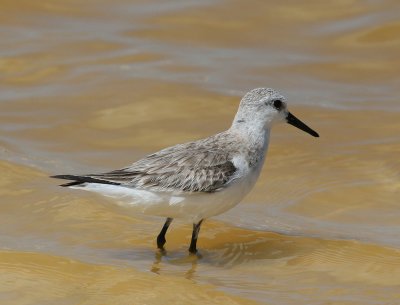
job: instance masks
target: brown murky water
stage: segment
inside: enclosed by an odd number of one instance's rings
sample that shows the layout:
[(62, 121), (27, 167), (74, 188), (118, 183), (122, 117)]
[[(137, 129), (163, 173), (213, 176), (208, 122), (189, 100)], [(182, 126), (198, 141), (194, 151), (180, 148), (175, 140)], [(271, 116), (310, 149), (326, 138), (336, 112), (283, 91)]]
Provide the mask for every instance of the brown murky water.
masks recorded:
[[(18, 1), (3, 0), (0, 4), (0, 225), (0, 304), (7, 304), (309, 304), (400, 304), (400, 59), (400, 6), (398, 1), (217, 1), (106, 1), (102, 0)], [(274, 131), (266, 164), (261, 177), (252, 193), (235, 209), (205, 223), (200, 238), (201, 258), (187, 257), (186, 250), (192, 226), (175, 221), (168, 236), (168, 255), (158, 257), (154, 240), (164, 220), (138, 215), (124, 215), (104, 199), (93, 194), (60, 188), (49, 174), (93, 172), (122, 167), (143, 156), (166, 146), (210, 135), (229, 126), (241, 95), (250, 88), (268, 86), (281, 90), (288, 98), (292, 112), (319, 132), (322, 138), (315, 139), (289, 126), (279, 126)]]

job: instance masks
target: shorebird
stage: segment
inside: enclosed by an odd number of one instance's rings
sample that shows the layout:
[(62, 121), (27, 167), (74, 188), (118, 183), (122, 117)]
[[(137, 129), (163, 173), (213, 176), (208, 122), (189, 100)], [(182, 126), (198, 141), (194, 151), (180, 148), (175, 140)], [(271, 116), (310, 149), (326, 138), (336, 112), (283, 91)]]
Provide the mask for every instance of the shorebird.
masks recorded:
[(156, 239), (158, 248), (163, 251), (166, 240), (165, 235), (173, 219), (179, 217), (193, 222), (193, 228), (189, 251), (192, 255), (197, 252), (197, 239), (203, 220), (222, 213), (237, 205), (252, 188), (257, 180), (263, 165), (269, 142), (271, 127), (277, 123), (286, 122), (316, 137), (320, 135), (298, 119), (288, 111), (284, 96), (271, 88), (258, 88), (247, 92), (241, 100), (239, 108), (229, 129), (204, 139), (173, 146), (149, 155), (127, 167), (103, 173), (79, 175), (56, 175), (52, 177), (71, 181), (60, 186), (92, 191), (113, 198), (120, 205), (138, 208), (148, 214), (166, 217), (166, 221)]

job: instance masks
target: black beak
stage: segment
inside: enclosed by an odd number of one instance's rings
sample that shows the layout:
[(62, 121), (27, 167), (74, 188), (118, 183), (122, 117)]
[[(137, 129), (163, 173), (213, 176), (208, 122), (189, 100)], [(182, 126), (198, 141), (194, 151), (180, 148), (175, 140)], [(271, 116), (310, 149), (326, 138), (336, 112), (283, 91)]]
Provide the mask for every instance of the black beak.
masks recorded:
[(313, 130), (297, 118), (289, 112), (286, 118), (288, 124), (290, 124), (306, 132), (315, 137), (319, 137), (319, 134)]

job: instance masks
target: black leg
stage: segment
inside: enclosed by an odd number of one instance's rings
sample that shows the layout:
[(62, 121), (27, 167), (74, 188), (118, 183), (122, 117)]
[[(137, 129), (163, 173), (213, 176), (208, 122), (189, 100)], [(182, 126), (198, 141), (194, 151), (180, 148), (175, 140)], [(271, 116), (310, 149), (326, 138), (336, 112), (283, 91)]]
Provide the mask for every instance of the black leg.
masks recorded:
[(193, 224), (193, 229), (191, 241), (190, 245), (189, 250), (190, 253), (195, 254), (197, 253), (197, 249), (196, 247), (198, 236), (203, 219), (196, 224)]
[(167, 218), (165, 223), (162, 229), (157, 237), (157, 247), (162, 250), (164, 249), (164, 245), (166, 242), (165, 235), (173, 219), (174, 218)]

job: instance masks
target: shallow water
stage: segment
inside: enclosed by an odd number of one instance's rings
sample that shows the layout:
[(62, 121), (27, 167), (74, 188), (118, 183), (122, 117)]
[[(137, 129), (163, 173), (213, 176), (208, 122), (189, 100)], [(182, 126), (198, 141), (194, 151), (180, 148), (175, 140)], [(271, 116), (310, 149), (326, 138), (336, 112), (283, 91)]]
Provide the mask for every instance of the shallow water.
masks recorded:
[[(5, 304), (160, 304), (252, 304), (397, 304), (400, 297), (400, 97), (398, 91), (400, 62), (398, 57), (400, 46), (398, 14), (400, 7), (397, 1), (336, 1), (330, 4), (318, 1), (246, 1), (112, 1), (42, 1), (38, 2), (5, 0), (0, 3), (0, 196), (0, 301)], [(186, 251), (192, 227), (179, 221), (173, 223), (168, 235), (167, 256), (160, 257), (155, 250), (155, 239), (164, 219), (122, 213), (106, 200), (93, 194), (60, 188), (49, 174), (94, 172), (118, 168), (163, 147), (210, 135), (229, 126), (241, 96), (247, 90), (261, 86), (269, 86), (280, 90), (287, 96), (291, 111), (321, 134), (317, 140), (289, 126), (279, 126), (274, 129), (266, 164), (255, 188), (240, 205), (222, 216), (205, 221), (199, 241), (201, 258), (188, 257)]]

